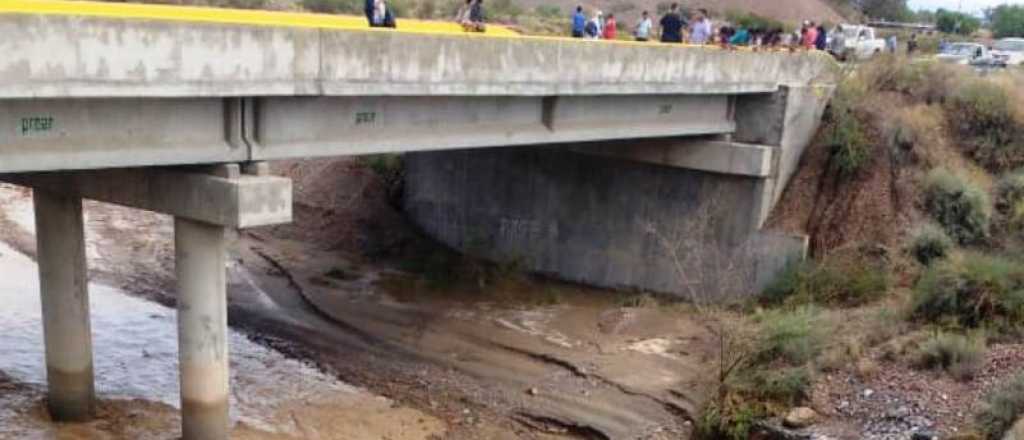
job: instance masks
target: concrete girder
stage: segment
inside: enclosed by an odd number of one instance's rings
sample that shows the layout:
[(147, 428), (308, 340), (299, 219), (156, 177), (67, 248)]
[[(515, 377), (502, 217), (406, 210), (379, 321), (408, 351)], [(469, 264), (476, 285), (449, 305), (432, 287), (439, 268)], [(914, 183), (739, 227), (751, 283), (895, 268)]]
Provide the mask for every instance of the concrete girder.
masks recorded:
[(100, 201), (167, 214), (204, 223), (234, 228), (241, 228), (286, 223), (292, 220), (292, 185), (290, 179), (272, 176), (239, 175), (235, 178), (224, 178), (185, 169), (132, 168), (104, 170), (3, 175), (0, 179), (17, 184), (61, 194)]
[(534, 145), (619, 139), (728, 134), (735, 130), (735, 125), (729, 116), (729, 97), (725, 95), (639, 95), (635, 96), (467, 97), (393, 97), (267, 98), (255, 100), (255, 134), (252, 144), (253, 160), (266, 160), (299, 157), (370, 154), (377, 153)]
[(762, 178), (768, 178), (773, 174), (774, 156), (778, 149), (766, 146), (711, 140), (660, 140), (611, 143), (575, 146), (572, 150), (580, 153), (593, 154), (653, 164), (725, 174)]

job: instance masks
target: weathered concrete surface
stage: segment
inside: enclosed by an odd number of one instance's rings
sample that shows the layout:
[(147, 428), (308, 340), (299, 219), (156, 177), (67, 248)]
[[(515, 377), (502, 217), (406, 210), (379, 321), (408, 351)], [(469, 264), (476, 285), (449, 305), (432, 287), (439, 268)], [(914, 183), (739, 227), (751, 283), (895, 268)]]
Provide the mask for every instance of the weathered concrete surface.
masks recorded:
[(240, 175), (234, 178), (225, 178), (187, 170), (149, 169), (135, 168), (89, 171), (3, 175), (0, 179), (13, 183), (63, 194), (153, 211), (212, 224), (240, 228), (285, 223), (290, 222), (292, 217), (292, 188), (290, 179), (272, 176)]
[(689, 170), (573, 152), (557, 147), (407, 154), (407, 183), (404, 205), (410, 215), (424, 231), (449, 246), (490, 259), (519, 262), (529, 269), (597, 286), (634, 288), (682, 295), (695, 300), (716, 300), (742, 295), (765, 284), (781, 268), (794, 258), (803, 258), (805, 239), (760, 232), (755, 221), (762, 179)]
[(182, 423), (182, 440), (227, 440), (229, 430), (229, 373), (227, 335), (226, 263), (227, 259), (225, 228), (176, 217), (174, 226), (175, 236), (176, 273), (178, 288), (178, 328)]
[(392, 96), (509, 96), (550, 96), (618, 94), (731, 94), (775, 91), (779, 84), (805, 84), (812, 81), (833, 81), (838, 67), (825, 53), (741, 52), (651, 44), (592, 44), (564, 39), (526, 38), (481, 38), (453, 35), (430, 35), (395, 32), (375, 32), (109, 19), (105, 18), (0, 14), (0, 34), (5, 36), (0, 48), (6, 54), (0, 61), (0, 98), (283, 96), (301, 95)]
[(812, 83), (802, 86), (786, 85), (774, 94), (747, 95), (737, 97), (735, 117), (737, 129), (732, 136), (732, 141), (771, 146), (778, 149), (773, 176), (763, 183), (764, 197), (760, 205), (760, 225), (765, 221), (770, 210), (782, 195), (786, 185), (796, 170), (803, 153), (810, 144), (820, 124), (821, 118), (834, 90), (835, 85), (826, 83)]
[(91, 330), (83, 219), (81, 199), (72, 195), (58, 194), (45, 191), (34, 191), (34, 195), (40, 285), (48, 386), (47, 404), (51, 417), (58, 421), (88, 421), (95, 414), (95, 400)]

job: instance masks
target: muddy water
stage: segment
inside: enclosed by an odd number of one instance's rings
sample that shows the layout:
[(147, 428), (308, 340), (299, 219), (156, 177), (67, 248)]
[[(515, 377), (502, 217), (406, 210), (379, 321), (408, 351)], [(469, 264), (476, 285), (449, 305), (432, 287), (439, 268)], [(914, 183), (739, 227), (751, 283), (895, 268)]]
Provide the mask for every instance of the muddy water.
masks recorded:
[[(45, 369), (36, 263), (0, 242), (0, 394), (0, 439), (29, 438), (176, 438), (178, 426), (177, 409), (179, 400), (175, 311), (101, 285), (90, 285), (96, 388), (101, 401), (99, 422), (75, 426), (61, 426), (48, 422), (41, 402), (45, 389)], [(392, 408), (391, 403), (350, 386), (312, 368), (252, 342), (233, 330), (229, 337), (232, 376), (231, 417), (236, 426), (234, 438), (334, 438), (343, 433), (345, 438), (422, 438), (443, 430), (439, 422), (409, 409)], [(341, 425), (354, 419), (361, 420), (356, 426)]]

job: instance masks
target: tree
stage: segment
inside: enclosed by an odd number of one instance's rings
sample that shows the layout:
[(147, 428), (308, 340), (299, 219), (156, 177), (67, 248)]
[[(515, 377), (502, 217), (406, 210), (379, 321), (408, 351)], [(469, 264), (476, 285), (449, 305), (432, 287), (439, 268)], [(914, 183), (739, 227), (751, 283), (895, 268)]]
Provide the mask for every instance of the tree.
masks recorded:
[(907, 4), (907, 0), (860, 0), (860, 8), (864, 14), (873, 19), (883, 19), (889, 21), (903, 22), (912, 19), (913, 13), (909, 8)]
[(939, 30), (946, 33), (954, 33), (964, 35), (970, 35), (977, 31), (981, 25), (981, 21), (977, 18), (966, 14), (950, 11), (943, 9), (939, 9), (936, 13), (936, 25)]
[(1024, 6), (1020, 5), (1006, 5), (1004, 4), (991, 11), (991, 26), (995, 36), (998, 38), (1019, 37), (1024, 37)]

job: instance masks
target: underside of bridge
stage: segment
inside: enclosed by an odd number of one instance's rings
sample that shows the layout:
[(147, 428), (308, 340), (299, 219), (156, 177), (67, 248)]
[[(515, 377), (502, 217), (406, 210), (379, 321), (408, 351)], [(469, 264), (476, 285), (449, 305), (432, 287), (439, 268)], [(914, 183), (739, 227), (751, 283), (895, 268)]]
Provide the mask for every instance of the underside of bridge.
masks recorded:
[(621, 140), (596, 143), (553, 144), (527, 148), (414, 153), (406, 155), (407, 177), (404, 205), (411, 218), (429, 235), (461, 251), (569, 280), (600, 286), (668, 293), (703, 302), (727, 301), (759, 290), (787, 264), (806, 256), (806, 238), (760, 230), (815, 131), (826, 103), (827, 89), (785, 87), (777, 93), (745, 95), (731, 98), (730, 123), (736, 127), (725, 135)]

